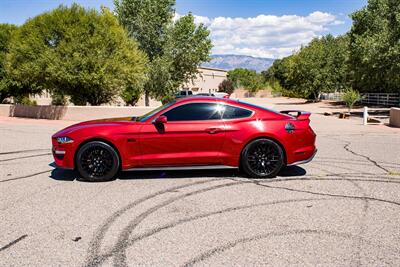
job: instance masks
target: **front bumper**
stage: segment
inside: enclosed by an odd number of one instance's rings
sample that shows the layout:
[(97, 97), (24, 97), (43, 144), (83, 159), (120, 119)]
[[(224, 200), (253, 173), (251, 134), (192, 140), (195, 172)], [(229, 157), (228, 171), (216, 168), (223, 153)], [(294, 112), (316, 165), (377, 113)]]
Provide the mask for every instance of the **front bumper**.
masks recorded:
[(70, 168), (57, 165), (55, 162), (53, 162), (48, 165), (50, 166), (57, 169), (74, 170), (72, 169), (74, 168)]
[(59, 144), (53, 137), (52, 142), (52, 150), (54, 161), (55, 166), (58, 168), (70, 169), (74, 169), (74, 160), (75, 148), (74, 143), (64, 144)]

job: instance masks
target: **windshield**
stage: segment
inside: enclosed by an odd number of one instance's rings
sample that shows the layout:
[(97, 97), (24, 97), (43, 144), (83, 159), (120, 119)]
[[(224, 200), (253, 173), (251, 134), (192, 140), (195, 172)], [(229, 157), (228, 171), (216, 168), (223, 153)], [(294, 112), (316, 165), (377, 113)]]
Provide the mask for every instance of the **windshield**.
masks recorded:
[(143, 115), (136, 118), (136, 121), (140, 122), (144, 122), (145, 121), (161, 110), (166, 108), (170, 106), (176, 102), (174, 101), (173, 101), (169, 103), (161, 106)]

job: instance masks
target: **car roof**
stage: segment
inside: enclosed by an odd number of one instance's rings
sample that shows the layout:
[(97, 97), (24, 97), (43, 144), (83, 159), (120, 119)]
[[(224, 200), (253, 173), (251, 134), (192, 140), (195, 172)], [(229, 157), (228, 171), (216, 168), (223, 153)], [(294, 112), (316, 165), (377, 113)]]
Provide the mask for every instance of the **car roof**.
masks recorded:
[(189, 96), (191, 97), (187, 97), (176, 99), (176, 103), (180, 103), (201, 102), (214, 102), (216, 101), (220, 103), (222, 102), (228, 104), (244, 107), (248, 109), (261, 111), (263, 112), (267, 112), (278, 115), (282, 115), (281, 113), (275, 110), (260, 106), (252, 104), (253, 103), (244, 102), (237, 100), (225, 98), (220, 98), (212, 96)]
[(178, 103), (187, 102), (191, 102), (208, 101), (213, 102), (218, 101), (218, 102), (235, 103), (244, 103), (237, 100), (235, 100), (224, 98), (220, 98), (213, 96), (189, 96), (191, 97), (187, 97), (176, 99), (177, 104)]

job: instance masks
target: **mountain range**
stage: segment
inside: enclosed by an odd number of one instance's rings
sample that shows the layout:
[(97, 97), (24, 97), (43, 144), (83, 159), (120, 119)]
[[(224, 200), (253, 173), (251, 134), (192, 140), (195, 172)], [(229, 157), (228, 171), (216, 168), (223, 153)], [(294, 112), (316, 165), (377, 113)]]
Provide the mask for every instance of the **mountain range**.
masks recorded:
[(204, 67), (216, 68), (220, 69), (231, 70), (237, 68), (245, 68), (255, 70), (258, 72), (268, 69), (273, 63), (275, 59), (269, 58), (264, 58), (256, 57), (241, 55), (211, 55), (211, 61), (201, 65)]

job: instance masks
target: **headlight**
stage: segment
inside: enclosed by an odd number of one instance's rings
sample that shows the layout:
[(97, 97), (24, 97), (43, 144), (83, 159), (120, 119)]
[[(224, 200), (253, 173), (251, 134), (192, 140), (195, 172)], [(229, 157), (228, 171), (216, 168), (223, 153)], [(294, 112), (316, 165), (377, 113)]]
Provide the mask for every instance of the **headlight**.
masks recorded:
[(58, 137), (57, 140), (58, 143), (61, 144), (72, 143), (73, 141), (74, 140), (68, 137)]

